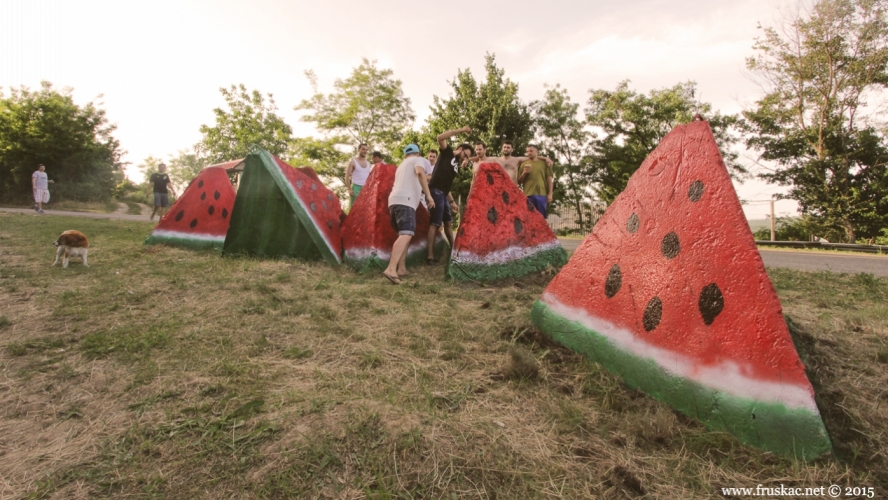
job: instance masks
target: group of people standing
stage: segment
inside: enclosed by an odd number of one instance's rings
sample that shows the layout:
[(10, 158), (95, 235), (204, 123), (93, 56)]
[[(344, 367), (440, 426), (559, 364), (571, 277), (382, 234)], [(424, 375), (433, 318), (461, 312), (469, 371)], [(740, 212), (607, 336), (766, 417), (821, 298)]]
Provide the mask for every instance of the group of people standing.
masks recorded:
[[(501, 165), (513, 181), (522, 186), (531, 203), (546, 217), (548, 204), (552, 202), (553, 188), (552, 160), (540, 156), (537, 145), (528, 145), (525, 157), (512, 157), (513, 145), (508, 140), (504, 144), (501, 157), (487, 157), (484, 141), (476, 141), (474, 147), (468, 143), (461, 143), (454, 149), (450, 144), (450, 139), (458, 134), (471, 132), (470, 126), (444, 132), (437, 137), (439, 150), (431, 150), (424, 159), (417, 144), (410, 144), (403, 149), (404, 159), (397, 168), (393, 187), (388, 200), (391, 226), (399, 233), (393, 246), (388, 266), (383, 272), (384, 277), (394, 284), (399, 284), (408, 273), (406, 262), (409, 245), (416, 232), (416, 210), (420, 203), (427, 205), (430, 215), (430, 224), (427, 236), (427, 264), (433, 265), (439, 263), (434, 254), (435, 241), (441, 228), (452, 249), (454, 242), (452, 224), (454, 212), (459, 209), (450, 191), (460, 168), (472, 163), (475, 173), (482, 162), (494, 162)], [(358, 155), (349, 162), (346, 173), (346, 185), (351, 187), (351, 202), (355, 201), (369, 174), (372, 166), (366, 158), (368, 147), (362, 143), (358, 148)], [(382, 163), (382, 154), (374, 153), (374, 163)]]

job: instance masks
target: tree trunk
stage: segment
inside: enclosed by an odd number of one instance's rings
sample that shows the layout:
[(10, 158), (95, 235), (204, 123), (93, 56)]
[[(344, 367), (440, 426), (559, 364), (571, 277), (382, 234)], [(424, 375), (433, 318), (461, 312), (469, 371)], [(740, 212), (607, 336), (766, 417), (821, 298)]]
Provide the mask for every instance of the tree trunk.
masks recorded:
[(844, 219), (842, 222), (842, 226), (846, 234), (847, 239), (850, 244), (856, 244), (856, 236), (854, 227), (848, 219)]

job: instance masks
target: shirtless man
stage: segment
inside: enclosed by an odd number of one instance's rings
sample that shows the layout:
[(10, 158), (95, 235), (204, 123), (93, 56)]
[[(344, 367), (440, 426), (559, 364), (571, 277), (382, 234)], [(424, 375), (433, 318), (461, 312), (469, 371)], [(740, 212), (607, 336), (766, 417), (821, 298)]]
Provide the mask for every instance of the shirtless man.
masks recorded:
[[(514, 182), (518, 185), (518, 168), (520, 164), (528, 160), (528, 157), (512, 157), (513, 145), (511, 141), (504, 141), (502, 148), (503, 157), (486, 157), (486, 145), (481, 141), (476, 141), (475, 146), (476, 156), (468, 159), (473, 163), (473, 173), (477, 171), (478, 166), (484, 162), (495, 162), (500, 164)], [(547, 157), (538, 156), (537, 158), (546, 162), (550, 168), (553, 164), (552, 160)]]

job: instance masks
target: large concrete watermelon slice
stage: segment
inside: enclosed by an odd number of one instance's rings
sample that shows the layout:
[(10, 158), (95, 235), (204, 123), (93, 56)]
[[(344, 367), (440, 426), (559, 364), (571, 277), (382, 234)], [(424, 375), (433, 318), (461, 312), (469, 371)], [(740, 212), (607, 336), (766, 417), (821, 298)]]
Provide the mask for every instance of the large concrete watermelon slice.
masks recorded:
[(783, 317), (780, 302), (769, 279), (712, 134), (706, 121), (676, 127), (647, 158), (590, 234), (533, 306), (532, 317), (537, 326), (556, 340), (584, 354), (624, 378), (627, 383), (703, 422), (711, 429), (728, 431), (743, 441), (770, 451), (810, 459), (832, 449), (808, 380)]
[(225, 168), (215, 167), (208, 167), (193, 179), (182, 195), (172, 206), (145, 241), (146, 245), (162, 243), (197, 249), (213, 248), (222, 249), (228, 228), (236, 194)]
[(235, 201), (230, 226), (223, 249), (224, 254), (241, 254), (271, 257), (292, 257), (310, 260), (323, 259), (332, 264), (339, 264), (341, 260), (340, 216), (342, 212), (339, 200), (333, 192), (324, 186), (314, 171), (307, 167), (296, 169), (264, 150), (257, 149), (245, 158), (245, 167)]
[(447, 271), (448, 276), (458, 280), (484, 281), (510, 277), (517, 277), (543, 270), (550, 266), (558, 269), (567, 262), (567, 254), (542, 216), (528, 201), (526, 197), (501, 166), (495, 163), (482, 163), (476, 172), (467, 201), (467, 206), (458, 230)]
[[(388, 204), (388, 199), (394, 184), (395, 173), (397, 169), (396, 165), (379, 164), (374, 166), (366, 182), (342, 226), (342, 237), (345, 263), (359, 271), (385, 268), (390, 260), (392, 247), (398, 235), (391, 225)], [(422, 262), (427, 256), (427, 236), (430, 218), (428, 210), (421, 203), (416, 210), (416, 231), (408, 250), (407, 262), (409, 266)], [(446, 244), (444, 238), (439, 235), (436, 242), (436, 254), (440, 254)]]

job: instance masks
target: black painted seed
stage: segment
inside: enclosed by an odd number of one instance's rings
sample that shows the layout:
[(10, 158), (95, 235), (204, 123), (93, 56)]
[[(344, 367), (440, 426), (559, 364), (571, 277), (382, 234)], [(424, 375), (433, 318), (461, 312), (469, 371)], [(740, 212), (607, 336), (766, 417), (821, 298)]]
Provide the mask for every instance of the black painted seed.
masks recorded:
[(297, 180), (296, 184), (297, 188), (301, 189), (303, 186), (303, 181), (301, 180)]
[(202, 201), (206, 199), (206, 192), (202, 192), (202, 193), (200, 197), (200, 198)]
[(465, 229), (464, 227), (460, 227), (460, 228), (458, 231), (458, 235), (459, 237), (463, 237), (465, 234)]
[(614, 264), (608, 274), (605, 285), (605, 294), (607, 298), (611, 298), (617, 294), (621, 287), (622, 281), (622, 275), (621, 270), (618, 264)]
[(523, 230), (524, 229), (523, 224), (521, 220), (517, 218), (515, 218), (514, 223), (515, 234), (520, 234)]
[(488, 173), (487, 175), (486, 173), (486, 177), (489, 184), (492, 185), (494, 184), (494, 179), (492, 175)]
[(333, 195), (330, 193), (327, 194), (327, 199), (329, 200), (333, 200)]
[(640, 225), (640, 220), (636, 213), (632, 213), (628, 219), (626, 225), (627, 231), (634, 234), (639, 229)]
[(317, 211), (317, 206), (315, 202), (311, 202), (310, 205), (310, 209), (313, 211)]
[(334, 228), (333, 227), (333, 225), (332, 221), (328, 220), (326, 223), (327, 227), (330, 229)]
[(724, 305), (724, 298), (722, 293), (719, 288), (714, 282), (704, 287), (701, 292), (698, 303), (698, 307), (701, 314), (706, 325), (711, 325), (723, 309)]
[(663, 239), (661, 243), (661, 253), (668, 259), (672, 259), (678, 255), (680, 251), (680, 242), (676, 232), (669, 232)]
[(494, 224), (496, 223), (498, 218), (498, 214), (495, 208), (496, 207), (491, 207), (488, 212), (487, 217), (490, 222)]
[(200, 180), (198, 184), (198, 188), (202, 188), (204, 184), (204, 181), (202, 180)]
[(228, 212), (226, 208), (223, 208), (222, 211), (222, 215), (223, 219), (227, 218)]
[(176, 215), (175, 217), (175, 221), (178, 222), (184, 217), (184, 210), (180, 210)]
[(688, 191), (688, 195), (689, 199), (693, 202), (697, 202), (702, 196), (704, 192), (705, 188), (704, 184), (699, 180), (695, 180), (690, 186)]
[(662, 314), (662, 303), (659, 297), (654, 297), (649, 302), (644, 312), (643, 319), (643, 324), (645, 331), (649, 332), (656, 328), (661, 320)]
[(317, 188), (317, 184), (313, 182), (311, 185), (311, 190), (315, 191), (319, 188)]
[(215, 211), (215, 208), (212, 204), (208, 209), (208, 211), (209, 215), (213, 215)]
[(190, 225), (191, 228), (193, 228), (197, 225), (198, 221), (196, 218), (192, 220), (189, 225)]
[(328, 210), (327, 202), (322, 200), (322, 204), (323, 208), (325, 211)]
[(528, 199), (527, 202), (527, 207), (530, 212), (531, 212), (535, 211), (535, 207)]
[(508, 193), (504, 191), (502, 194), (502, 198), (504, 203), (508, 205), (510, 201), (510, 199)]
[(215, 200), (219, 200), (220, 196), (221, 198), (221, 193), (217, 190), (216, 190), (213, 195)]

